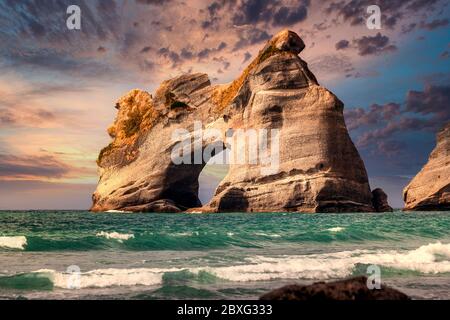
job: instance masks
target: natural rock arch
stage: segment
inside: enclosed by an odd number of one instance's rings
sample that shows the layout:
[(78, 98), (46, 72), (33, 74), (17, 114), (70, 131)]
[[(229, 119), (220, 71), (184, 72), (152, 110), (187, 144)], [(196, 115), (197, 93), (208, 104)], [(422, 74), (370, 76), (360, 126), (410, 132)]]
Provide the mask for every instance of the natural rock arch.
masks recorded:
[[(285, 30), (273, 37), (238, 79), (227, 85), (212, 85), (206, 74), (188, 74), (163, 82), (153, 96), (144, 91), (133, 90), (117, 102), (118, 114), (113, 126), (107, 130), (114, 141), (101, 152), (98, 161), (101, 177), (93, 199), (92, 211), (118, 210), (131, 211), (177, 211), (198, 207), (198, 175), (205, 164), (176, 166), (172, 163), (170, 155), (177, 142), (172, 139), (173, 131), (183, 129), (190, 133), (195, 133), (195, 122), (202, 122), (202, 129), (211, 128), (217, 129), (225, 136), (230, 129), (279, 129), (279, 169), (276, 173), (262, 174), (262, 164), (231, 164), (228, 174), (220, 184), (209, 204), (192, 210), (212, 212), (225, 211), (272, 211), (330, 212), (373, 211), (372, 198), (365, 167), (347, 132), (343, 116), (343, 103), (328, 90), (320, 86), (306, 64), (298, 55), (304, 49), (304, 43), (295, 33)], [(202, 149), (212, 141), (203, 141)]]

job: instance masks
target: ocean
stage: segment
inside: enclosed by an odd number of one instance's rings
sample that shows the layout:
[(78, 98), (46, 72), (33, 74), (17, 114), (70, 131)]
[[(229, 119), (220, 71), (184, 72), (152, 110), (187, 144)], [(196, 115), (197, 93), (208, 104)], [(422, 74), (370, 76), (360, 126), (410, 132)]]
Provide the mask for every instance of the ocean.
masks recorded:
[(272, 289), (291, 283), (309, 284), (313, 282), (334, 280), (367, 273), (368, 266), (375, 264), (380, 267), (382, 283), (396, 288), (416, 299), (450, 299), (450, 214), (443, 212), (416, 212), (328, 214), (268, 213), (189, 214), (137, 214), (109, 213), (95, 214), (83, 211), (0, 211), (0, 299), (255, 299)]

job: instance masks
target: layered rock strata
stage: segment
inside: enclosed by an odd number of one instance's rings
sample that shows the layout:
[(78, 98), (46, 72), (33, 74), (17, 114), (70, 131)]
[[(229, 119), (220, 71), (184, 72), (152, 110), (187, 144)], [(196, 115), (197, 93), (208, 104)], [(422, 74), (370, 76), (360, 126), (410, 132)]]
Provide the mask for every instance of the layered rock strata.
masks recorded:
[[(163, 82), (154, 95), (140, 90), (133, 90), (119, 100), (116, 106), (118, 114), (114, 124), (107, 130), (114, 141), (100, 153), (98, 160), (100, 180), (94, 195), (92, 211), (120, 210), (138, 212), (182, 211), (221, 212), (369, 212), (375, 210), (364, 164), (348, 134), (343, 115), (343, 104), (333, 93), (320, 86), (305, 62), (298, 55), (305, 47), (301, 38), (293, 32), (285, 30), (273, 37), (238, 79), (227, 85), (212, 85), (206, 74), (188, 74)], [(262, 160), (231, 163), (228, 174), (219, 185), (211, 201), (203, 207), (198, 198), (198, 176), (208, 160), (196, 157), (212, 146), (229, 148), (230, 153), (241, 154), (249, 151), (230, 144), (227, 138), (239, 131), (268, 131), (266, 155), (275, 150), (275, 170), (268, 170), (268, 163)], [(179, 164), (173, 161), (174, 148), (188, 140), (188, 158), (196, 161)], [(195, 138), (206, 129), (214, 129), (222, 134), (220, 138)], [(174, 138), (174, 132), (180, 131), (186, 134)]]

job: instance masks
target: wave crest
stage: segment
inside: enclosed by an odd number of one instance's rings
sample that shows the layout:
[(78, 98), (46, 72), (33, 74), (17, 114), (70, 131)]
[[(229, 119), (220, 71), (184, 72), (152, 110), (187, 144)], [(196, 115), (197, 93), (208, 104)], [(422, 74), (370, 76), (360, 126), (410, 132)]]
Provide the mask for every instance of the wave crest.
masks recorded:
[(3, 236), (1, 237), (0, 238), (0, 248), (16, 249), (23, 250), (24, 250), (27, 244), (27, 238), (24, 236)]
[(116, 232), (106, 232), (102, 231), (96, 234), (97, 237), (103, 237), (107, 239), (114, 239), (120, 241), (118, 242), (122, 242), (130, 239), (135, 238), (134, 234), (123, 234)]

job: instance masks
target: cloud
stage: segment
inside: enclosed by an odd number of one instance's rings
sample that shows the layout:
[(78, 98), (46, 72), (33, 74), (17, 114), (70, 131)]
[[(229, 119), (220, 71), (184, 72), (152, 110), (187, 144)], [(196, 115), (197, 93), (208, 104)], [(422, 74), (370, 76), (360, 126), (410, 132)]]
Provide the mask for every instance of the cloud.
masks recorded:
[(424, 22), (421, 23), (421, 28), (426, 29), (431, 31), (432, 30), (442, 27), (448, 26), (449, 22), (449, 19), (445, 18), (446, 19), (436, 19), (428, 23)]
[(136, 3), (148, 5), (161, 5), (165, 3), (172, 1), (170, 0), (136, 0)]
[(350, 43), (348, 42), (350, 41), (343, 39), (345, 40), (341, 40), (335, 44), (335, 46), (336, 50), (340, 50), (343, 49), (348, 48)]
[(92, 175), (96, 173), (92, 169), (82, 168), (76, 168), (65, 163), (55, 157), (50, 155), (32, 156), (17, 156), (6, 154), (0, 154), (0, 180), (37, 180), (60, 179), (65, 177), (76, 176), (84, 174)]
[(234, 50), (238, 50), (244, 48), (257, 44), (261, 43), (270, 39), (272, 37), (264, 30), (263, 30), (256, 28), (251, 28), (249, 29), (243, 30), (243, 31), (239, 36), (239, 40), (235, 43), (234, 48)]
[(251, 59), (252, 55), (251, 53), (247, 51), (244, 55), (244, 59), (243, 59), (242, 63), (245, 63)]
[(281, 1), (273, 0), (275, 1), (246, 0), (243, 0), (237, 8), (232, 19), (233, 24), (238, 26), (249, 25), (255, 25), (259, 23), (270, 24), (277, 27), (282, 26), (290, 26), (303, 21), (307, 18), (308, 8), (310, 4), (310, 0), (298, 0), (294, 1), (289, 5), (282, 5)]
[(416, 91), (412, 90), (407, 93), (405, 111), (415, 113), (422, 115), (432, 115), (437, 120), (444, 123), (450, 119), (450, 85), (426, 85), (424, 91)]
[(309, 62), (309, 66), (312, 72), (315, 74), (318, 79), (325, 79), (331, 75), (341, 75), (354, 69), (351, 60), (348, 56), (338, 53), (334, 54), (327, 54), (321, 55), (313, 59)]
[(376, 36), (364, 36), (358, 39), (353, 40), (353, 44), (355, 45), (358, 50), (358, 54), (362, 56), (371, 55), (376, 55), (387, 52), (391, 52), (397, 50), (397, 46), (390, 44), (390, 40), (389, 37), (381, 35), (382, 34), (378, 32)]
[(383, 105), (374, 104), (367, 110), (360, 108), (349, 109), (345, 111), (345, 118), (349, 130), (362, 130), (362, 133), (358, 135), (357, 144), (359, 148), (365, 148), (376, 147), (378, 151), (386, 155), (391, 156), (397, 153), (406, 146), (404, 143), (400, 143), (396, 138), (399, 134), (405, 134), (409, 132), (420, 132), (422, 131), (434, 133), (441, 129), (450, 119), (450, 85), (435, 85), (427, 84), (423, 91), (419, 91), (411, 90), (407, 92), (405, 101), (402, 106), (396, 103), (390, 103)]
[(347, 109), (344, 111), (345, 117), (346, 122), (349, 130), (354, 130), (364, 126), (377, 125), (384, 121), (388, 121), (394, 118), (395, 116), (400, 115), (401, 111), (400, 110), (401, 106), (396, 103), (387, 103), (389, 104), (382, 105), (374, 104), (370, 106), (368, 111), (362, 108), (357, 108)]
[(74, 120), (70, 110), (64, 110), (60, 108), (51, 109), (44, 101), (51, 96), (58, 96), (70, 94), (86, 93), (89, 90), (81, 85), (70, 83), (65, 84), (39, 83), (27, 83), (13, 78), (9, 78), (5, 80), (0, 80), (0, 128), (5, 128), (32, 127), (37, 128), (60, 127), (73, 123)]
[(348, 23), (352, 26), (365, 25), (366, 18), (369, 16), (366, 12), (367, 7), (371, 5), (377, 5), (381, 8), (382, 16), (382, 26), (392, 30), (398, 23), (402, 19), (407, 19), (413, 15), (418, 15), (424, 12), (430, 12), (434, 10), (434, 5), (440, 1), (438, 0), (379, 0), (375, 1), (371, 0), (340, 0), (329, 2), (325, 9), (325, 13), (330, 15), (333, 14), (342, 19), (343, 22)]
[(305, 20), (308, 14), (307, 5), (309, 5), (309, 0), (307, 3), (303, 3), (303, 5), (298, 5), (294, 7), (289, 7), (283, 6), (276, 11), (273, 17), (273, 23), (272, 21), (273, 26), (290, 26)]

